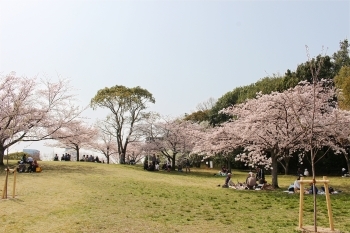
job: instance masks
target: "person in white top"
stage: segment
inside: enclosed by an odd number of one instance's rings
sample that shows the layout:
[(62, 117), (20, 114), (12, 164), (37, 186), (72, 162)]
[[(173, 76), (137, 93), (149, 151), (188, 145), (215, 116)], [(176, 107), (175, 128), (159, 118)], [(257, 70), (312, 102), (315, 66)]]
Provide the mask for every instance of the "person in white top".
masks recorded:
[(249, 189), (254, 189), (254, 188), (256, 184), (256, 178), (252, 172), (249, 172), (249, 174), (246, 180), (246, 184)]
[(304, 174), (304, 176), (309, 176), (309, 173), (307, 169), (305, 169)]
[(32, 157), (28, 157), (27, 159), (27, 163), (32, 163), (34, 161)]
[(294, 186), (294, 192), (298, 192), (300, 189), (300, 182), (299, 184), (300, 177), (298, 177), (296, 181), (295, 179)]

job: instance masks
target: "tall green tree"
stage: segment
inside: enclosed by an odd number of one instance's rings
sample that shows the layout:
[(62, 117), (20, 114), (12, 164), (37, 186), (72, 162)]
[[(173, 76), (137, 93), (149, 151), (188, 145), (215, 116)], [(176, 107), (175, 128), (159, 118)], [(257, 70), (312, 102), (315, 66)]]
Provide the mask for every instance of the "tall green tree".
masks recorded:
[(338, 100), (339, 106), (341, 109), (350, 110), (350, 66), (343, 66), (340, 70), (338, 74), (336, 75), (334, 79), (335, 85), (338, 91)]
[(344, 39), (346, 40), (340, 42), (340, 48), (337, 52), (333, 54), (332, 59), (333, 57), (334, 69), (334, 76), (338, 74), (342, 67), (346, 66), (350, 66), (349, 47), (350, 47), (349, 43), (347, 39)]
[(319, 67), (318, 72), (318, 77), (317, 75), (318, 80), (325, 79), (333, 79), (334, 75), (334, 66), (330, 56), (326, 56), (319, 55), (315, 58), (312, 58), (304, 63), (300, 64), (297, 68), (295, 72), (296, 73), (296, 77), (301, 81), (305, 80), (309, 82), (313, 82), (313, 78), (312, 71), (313, 67)]
[(141, 121), (147, 114), (144, 110), (147, 109), (149, 103), (155, 103), (155, 100), (153, 96), (149, 91), (138, 86), (133, 88), (129, 88), (121, 85), (117, 85), (109, 88), (107, 87), (98, 91), (96, 95), (91, 100), (91, 106), (94, 110), (99, 107), (109, 109), (111, 114), (108, 116), (106, 121), (110, 127), (109, 133), (116, 138), (118, 151), (120, 159), (120, 163), (124, 164), (128, 143), (132, 141), (136, 131), (135, 131), (137, 123)]

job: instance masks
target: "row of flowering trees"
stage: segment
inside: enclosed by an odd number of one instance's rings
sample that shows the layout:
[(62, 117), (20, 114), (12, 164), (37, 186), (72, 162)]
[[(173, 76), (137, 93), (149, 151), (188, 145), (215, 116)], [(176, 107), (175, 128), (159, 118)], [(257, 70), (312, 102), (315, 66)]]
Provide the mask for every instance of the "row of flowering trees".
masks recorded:
[[(229, 153), (236, 149), (244, 148), (243, 153), (239, 154), (236, 159), (243, 161), (249, 166), (264, 166), (272, 171), (272, 185), (278, 188), (277, 169), (277, 162), (284, 159), (288, 169), (288, 159), (292, 156), (310, 155), (312, 161), (318, 152), (331, 149), (339, 153), (347, 154), (344, 148), (349, 144), (348, 136), (350, 132), (349, 125), (349, 112), (338, 108), (335, 90), (332, 84), (326, 81), (310, 82), (302, 82), (298, 85), (281, 93), (275, 92), (267, 95), (257, 94), (256, 98), (248, 100), (244, 103), (224, 109), (220, 112), (232, 116), (230, 120), (214, 128), (181, 119), (160, 118), (157, 114), (145, 112), (147, 102), (154, 102), (152, 95), (146, 90), (140, 88), (130, 89), (120, 86), (99, 92), (92, 101), (93, 106), (104, 106), (110, 109), (112, 113), (104, 120), (92, 125), (85, 123), (80, 117), (82, 110), (73, 104), (74, 96), (71, 92), (71, 88), (65, 80), (54, 83), (19, 77), (12, 73), (2, 78), (0, 95), (1, 99), (0, 160), (2, 162), (5, 149), (20, 141), (54, 139), (58, 141), (54, 146), (75, 148), (79, 161), (79, 152), (81, 148), (96, 150), (104, 154), (109, 162), (109, 156), (116, 155), (139, 161), (145, 154), (160, 153), (172, 161), (174, 167), (178, 155), (200, 154), (212, 156), (218, 153)], [(129, 128), (121, 128), (120, 126), (129, 122)], [(128, 110), (130, 115), (124, 115)]]
[[(73, 128), (80, 116), (83, 109), (75, 104), (75, 96), (74, 91), (67, 80), (60, 79), (56, 83), (49, 80), (41, 80), (36, 78), (19, 77), (13, 72), (5, 76), (1, 77), (0, 82), (0, 165), (4, 165), (4, 153), (10, 147), (22, 141), (37, 141), (55, 138), (60, 131)], [(60, 137), (66, 137), (60, 134)]]
[(272, 185), (278, 188), (277, 169), (278, 161), (282, 159), (288, 160), (289, 157), (297, 155), (302, 156), (309, 155), (313, 161), (317, 153), (325, 150), (331, 149), (338, 153), (346, 153), (345, 146), (348, 142), (350, 131), (349, 125), (350, 121), (350, 115), (348, 111), (340, 110), (337, 106), (336, 97), (334, 89), (330, 83), (325, 81), (314, 83), (302, 82), (298, 85), (281, 93), (275, 92), (268, 95), (264, 95), (258, 94), (256, 98), (249, 100), (244, 103), (224, 109), (221, 112), (231, 116), (231, 120), (222, 124), (218, 127), (212, 129), (213, 132), (209, 133), (200, 145), (207, 145), (204, 147), (199, 145), (196, 149), (197, 152), (205, 152), (212, 155), (221, 152), (228, 153), (237, 148), (244, 148), (244, 152), (238, 155), (236, 159), (243, 161), (249, 166), (254, 167), (259, 165), (271, 169), (272, 179)]
[[(148, 103), (154, 103), (155, 101), (151, 93), (139, 87), (129, 88), (122, 86), (116, 86), (100, 90), (91, 101), (91, 108), (103, 107), (109, 109), (111, 113), (103, 120), (99, 120), (96, 124), (88, 123), (82, 116), (84, 109), (75, 104), (77, 100), (73, 89), (67, 80), (60, 79), (56, 82), (36, 78), (20, 77), (14, 73), (0, 77), (0, 164), (3, 165), (5, 150), (17, 143), (27, 141), (46, 141), (45, 145), (72, 149), (76, 151), (76, 158), (79, 162), (80, 149), (94, 150), (106, 156), (108, 164), (111, 155), (122, 163), (126, 163), (125, 159), (138, 161), (148, 153), (155, 153), (160, 152), (173, 161), (174, 166), (178, 154), (189, 153), (194, 145), (191, 139), (192, 133), (186, 133), (192, 124), (186, 121), (172, 120), (161, 120), (159, 116), (146, 111)], [(154, 140), (146, 140), (151, 138)]]
[[(0, 164), (3, 165), (5, 150), (19, 142), (46, 140), (45, 145), (72, 149), (76, 151), (76, 159), (79, 160), (81, 149), (93, 150), (101, 153), (106, 156), (108, 164), (111, 155), (124, 164), (125, 159), (138, 161), (147, 153), (159, 151), (172, 160), (174, 165), (177, 154), (190, 153), (192, 146), (192, 140), (189, 140), (190, 135), (183, 130), (189, 122), (174, 121), (170, 120), (163, 121), (155, 114), (147, 113), (147, 103), (154, 103), (154, 99), (151, 93), (139, 87), (129, 88), (122, 86), (101, 89), (91, 101), (91, 108), (102, 107), (109, 109), (111, 113), (103, 120), (99, 120), (96, 124), (90, 123), (82, 117), (84, 109), (78, 106), (76, 96), (68, 80), (60, 79), (56, 82), (29, 77), (18, 77), (15, 72), (0, 77)], [(156, 140), (145, 142), (148, 137)]]

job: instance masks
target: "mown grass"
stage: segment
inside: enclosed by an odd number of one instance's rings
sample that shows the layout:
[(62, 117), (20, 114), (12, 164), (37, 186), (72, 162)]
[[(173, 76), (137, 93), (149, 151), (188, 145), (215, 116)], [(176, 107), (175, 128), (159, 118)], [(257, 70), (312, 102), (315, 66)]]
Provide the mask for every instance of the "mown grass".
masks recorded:
[[(295, 177), (291, 176), (280, 176), (279, 181), (281, 189), (273, 191), (254, 191), (226, 189), (220, 188), (217, 184), (223, 184), (224, 177), (213, 176), (216, 170), (194, 169), (191, 173), (165, 172), (148, 172), (137, 166), (68, 162), (41, 162), (43, 173), (23, 173), (17, 174), (17, 193), (16, 198), (12, 198), (12, 190), (13, 174), (9, 177), (8, 199), (1, 201), (0, 224), (0, 232), (135, 232), (235, 232), (240, 233), (271, 232), (286, 233), (295, 232), (298, 222), (299, 196), (282, 192), (294, 181)], [(349, 216), (350, 178), (330, 177), (332, 188), (343, 190), (341, 194), (331, 196), (335, 227), (343, 232), (349, 232), (350, 226)], [(328, 219), (325, 199), (324, 195), (318, 195), (318, 225), (328, 227)], [(304, 225), (312, 225), (313, 213), (312, 196), (305, 196)], [(246, 173), (234, 171), (234, 181), (244, 181)], [(0, 188), (2, 193), (5, 175), (2, 167), (0, 173)]]

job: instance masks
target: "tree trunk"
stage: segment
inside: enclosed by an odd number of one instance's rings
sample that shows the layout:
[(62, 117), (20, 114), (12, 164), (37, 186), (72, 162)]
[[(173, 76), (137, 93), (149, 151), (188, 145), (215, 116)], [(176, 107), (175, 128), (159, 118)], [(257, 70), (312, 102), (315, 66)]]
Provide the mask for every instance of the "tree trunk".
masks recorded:
[(286, 157), (285, 159), (284, 157), (285, 163), (285, 175), (288, 175), (289, 171), (289, 167), (290, 157)]
[(174, 171), (175, 171), (175, 164), (176, 158), (176, 154), (173, 154), (172, 161), (172, 166), (171, 170)]
[(278, 177), (277, 179), (278, 171), (278, 164), (277, 155), (276, 157), (275, 153), (271, 152), (272, 166), (271, 174), (272, 176), (272, 184), (273, 188), (279, 188), (278, 183)]
[(120, 162), (119, 160), (120, 164), (125, 164), (125, 153), (124, 152), (120, 154)]
[(345, 160), (346, 158), (347, 166), (347, 170), (349, 173), (350, 175), (350, 162), (349, 155), (348, 154), (344, 154)]
[(1, 147), (0, 148), (0, 165), (3, 166), (4, 164), (4, 157), (5, 149)]
[(227, 166), (226, 166), (228, 171), (231, 172), (231, 162), (228, 158), (226, 162)]
[(77, 157), (77, 162), (81, 161), (79, 159), (79, 147), (76, 147)]
[(317, 232), (317, 205), (316, 192), (315, 171), (315, 163), (314, 161), (315, 157), (315, 153), (313, 149), (311, 151), (311, 160), (312, 170), (312, 174), (313, 184), (312, 182), (313, 195), (314, 213), (313, 215), (314, 219), (314, 232)]

